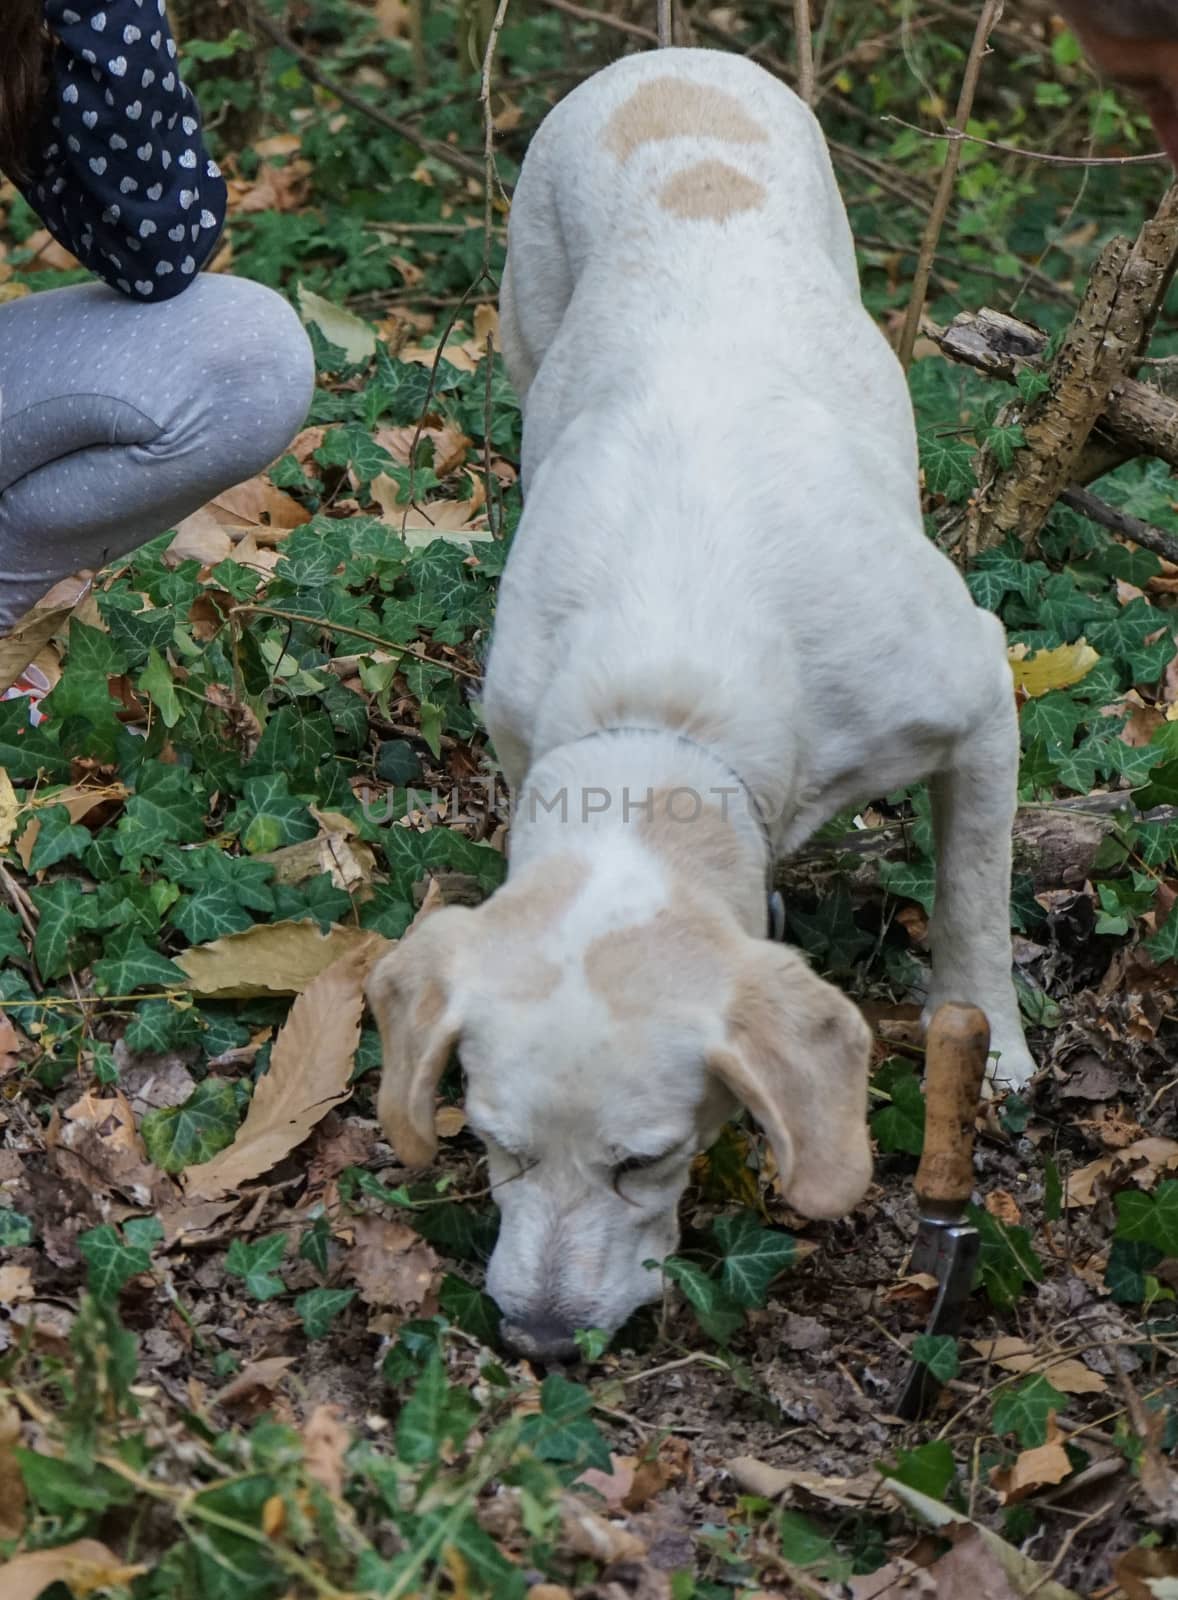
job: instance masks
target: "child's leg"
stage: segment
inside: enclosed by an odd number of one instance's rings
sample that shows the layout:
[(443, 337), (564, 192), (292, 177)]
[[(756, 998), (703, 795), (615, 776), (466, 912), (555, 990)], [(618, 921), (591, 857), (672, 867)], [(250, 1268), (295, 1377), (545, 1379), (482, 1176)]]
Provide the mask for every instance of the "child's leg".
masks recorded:
[(315, 379), (309, 344), (295, 314), (280, 296), (248, 280), (206, 274), (181, 296), (157, 306), (132, 302), (97, 284), (30, 296), (0, 307), (0, 635), (60, 578), (83, 567), (98, 567), (169, 529), (220, 491), (258, 473), (284, 451), (304, 420)]

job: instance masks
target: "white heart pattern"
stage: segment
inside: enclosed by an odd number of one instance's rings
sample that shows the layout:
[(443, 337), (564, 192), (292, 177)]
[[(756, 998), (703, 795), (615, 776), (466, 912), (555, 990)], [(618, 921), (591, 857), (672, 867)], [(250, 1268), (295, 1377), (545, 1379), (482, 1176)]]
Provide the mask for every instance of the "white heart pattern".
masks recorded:
[(104, 31), (106, 26), (106, 14), (101, 12), (96, 14), (91, 18), (90, 25), (93, 31), (98, 32)]
[(188, 190), (181, 190), (178, 198), (181, 208), (186, 211), (190, 209), (197, 199), (197, 195), (194, 191)]
[(186, 275), (192, 275), (196, 269), (196, 264), (193, 257), (189, 254), (180, 264), (180, 271)]
[(135, 288), (138, 293), (145, 296), (151, 295), (154, 291), (154, 283), (150, 280), (136, 280), (135, 284)]
[(133, 24), (129, 24), (124, 28), (123, 39), (126, 44), (130, 45), (136, 42), (142, 37), (141, 30)]
[(136, 192), (138, 189), (138, 185), (137, 181), (128, 175), (123, 177), (120, 182), (120, 192), (126, 195)]
[(185, 229), (183, 224), (179, 224), (168, 231), (168, 238), (174, 242), (178, 243), (183, 241), (185, 234)]
[(106, 157), (91, 157), (89, 160), (89, 165), (91, 169), (95, 174), (100, 176), (105, 173), (107, 166)]
[(116, 133), (111, 135), (109, 142), (109, 146), (112, 150), (117, 152), (126, 149), (128, 146), (127, 141), (120, 135)]
[(124, 77), (127, 71), (127, 63), (126, 58), (120, 55), (108, 63), (109, 70), (116, 77)]
[(146, 192), (148, 198), (154, 202), (158, 202), (162, 196), (163, 190), (162, 184), (156, 183), (148, 188)]
[(157, 226), (150, 218), (145, 218), (141, 221), (139, 231), (141, 237), (145, 238), (149, 237), (157, 232)]
[(91, 130), (96, 126), (98, 119), (98, 115), (96, 111), (88, 110), (83, 113), (83, 122), (86, 127)]
[(194, 170), (197, 165), (197, 158), (195, 152), (191, 149), (186, 149), (181, 154), (178, 159), (180, 166), (188, 170)]
[(136, 121), (141, 117), (143, 108), (141, 102), (137, 99), (129, 104), (125, 109), (125, 115), (129, 120)]
[(66, 85), (62, 93), (62, 99), (65, 104), (77, 104), (79, 97), (79, 92), (76, 84), (71, 83)]

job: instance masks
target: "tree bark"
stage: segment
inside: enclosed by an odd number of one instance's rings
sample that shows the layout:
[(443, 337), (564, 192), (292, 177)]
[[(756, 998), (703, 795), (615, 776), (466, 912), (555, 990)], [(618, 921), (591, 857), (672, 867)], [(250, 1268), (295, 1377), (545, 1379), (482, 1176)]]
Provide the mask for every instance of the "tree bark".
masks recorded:
[[(261, 59), (257, 44), (202, 68), (197, 85), (205, 127), (226, 151), (240, 152), (253, 145), (261, 129), (263, 108)], [(169, 10), (180, 42), (196, 39), (223, 42), (237, 29), (247, 34), (251, 32), (247, 0), (170, 0)], [(211, 95), (207, 86), (219, 78), (230, 81), (247, 92), (233, 98)]]

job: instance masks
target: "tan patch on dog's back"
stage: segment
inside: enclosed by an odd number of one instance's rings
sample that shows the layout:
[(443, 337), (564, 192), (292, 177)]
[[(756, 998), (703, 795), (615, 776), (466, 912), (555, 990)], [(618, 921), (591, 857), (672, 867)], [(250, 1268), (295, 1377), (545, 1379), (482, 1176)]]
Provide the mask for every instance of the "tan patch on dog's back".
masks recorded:
[(737, 96), (715, 87), (668, 75), (643, 83), (614, 113), (606, 128), (604, 143), (624, 163), (641, 144), (681, 137), (707, 137), (735, 144), (767, 143), (768, 135), (764, 127), (748, 115)]
[(761, 209), (767, 197), (763, 186), (723, 161), (704, 160), (685, 168), (671, 177), (658, 193), (658, 203), (661, 209), (682, 219), (721, 221), (741, 213)]

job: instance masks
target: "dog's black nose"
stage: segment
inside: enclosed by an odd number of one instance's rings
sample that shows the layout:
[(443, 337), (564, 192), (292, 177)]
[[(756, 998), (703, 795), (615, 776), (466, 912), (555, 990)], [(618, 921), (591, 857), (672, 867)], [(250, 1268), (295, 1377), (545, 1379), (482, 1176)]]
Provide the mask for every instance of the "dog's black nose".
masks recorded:
[(567, 1364), (580, 1360), (580, 1352), (571, 1328), (555, 1318), (538, 1317), (531, 1318), (525, 1323), (506, 1320), (501, 1324), (501, 1337), (510, 1350), (528, 1360), (542, 1364)]

